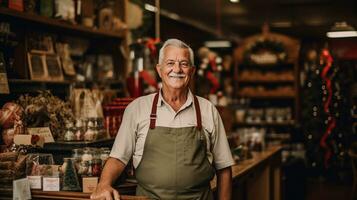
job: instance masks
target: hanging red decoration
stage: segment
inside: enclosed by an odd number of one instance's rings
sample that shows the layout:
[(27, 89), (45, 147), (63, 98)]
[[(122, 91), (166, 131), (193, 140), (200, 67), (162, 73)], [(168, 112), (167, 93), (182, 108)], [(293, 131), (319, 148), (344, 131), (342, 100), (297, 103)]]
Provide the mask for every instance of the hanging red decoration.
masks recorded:
[(324, 111), (327, 115), (328, 117), (328, 121), (326, 130), (320, 140), (320, 146), (326, 150), (324, 157), (324, 164), (327, 169), (329, 167), (328, 163), (332, 155), (332, 151), (330, 147), (327, 144), (327, 140), (328, 136), (332, 133), (332, 131), (336, 126), (336, 119), (332, 116), (330, 111), (329, 108), (331, 103), (332, 95), (332, 82), (329, 76), (328, 77), (328, 73), (332, 66), (333, 60), (333, 59), (328, 49), (324, 49), (321, 54), (320, 57), (320, 63), (325, 65), (324, 66), (322, 70), (321, 77), (324, 81), (326, 85), (327, 93), (328, 97), (327, 97), (326, 101), (322, 102), (324, 103)]

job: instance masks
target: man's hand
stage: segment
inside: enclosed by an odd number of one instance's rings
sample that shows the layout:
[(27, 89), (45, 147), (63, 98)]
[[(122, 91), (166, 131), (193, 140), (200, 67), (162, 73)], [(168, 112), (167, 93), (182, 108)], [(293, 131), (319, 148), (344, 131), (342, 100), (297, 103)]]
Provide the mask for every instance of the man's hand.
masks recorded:
[(119, 160), (114, 158), (110, 157), (106, 162), (102, 172), (100, 180), (95, 190), (91, 195), (91, 199), (110, 200), (119, 200), (120, 198), (119, 192), (112, 187), (113, 182), (118, 178), (124, 169), (125, 168), (125, 164)]
[(91, 195), (90, 198), (92, 199), (109, 200), (120, 200), (120, 197), (119, 192), (109, 185), (104, 185), (98, 184), (98, 185), (95, 190)]

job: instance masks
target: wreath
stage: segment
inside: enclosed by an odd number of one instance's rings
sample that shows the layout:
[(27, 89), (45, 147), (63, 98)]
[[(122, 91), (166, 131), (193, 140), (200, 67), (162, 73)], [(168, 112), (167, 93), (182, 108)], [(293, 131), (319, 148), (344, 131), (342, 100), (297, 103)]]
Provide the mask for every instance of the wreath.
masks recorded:
[(282, 42), (267, 39), (265, 40), (259, 40), (249, 47), (247, 49), (244, 53), (244, 60), (246, 63), (263, 64), (275, 64), (285, 62), (287, 58), (287, 54), (283, 44)]

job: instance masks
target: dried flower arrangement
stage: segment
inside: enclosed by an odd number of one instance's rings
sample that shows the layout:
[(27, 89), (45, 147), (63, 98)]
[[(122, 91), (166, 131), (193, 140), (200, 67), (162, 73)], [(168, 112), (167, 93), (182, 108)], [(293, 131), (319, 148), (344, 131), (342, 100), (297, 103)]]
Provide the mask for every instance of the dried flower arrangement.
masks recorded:
[(39, 95), (34, 97), (29, 95), (30, 94), (21, 95), (17, 101), (17, 103), (23, 107), (24, 111), (22, 118), (25, 127), (50, 127), (52, 133), (55, 140), (62, 137), (62, 129), (65, 125), (67, 121), (74, 121), (74, 116), (69, 102), (65, 102), (56, 96), (52, 95), (50, 91), (39, 91)]

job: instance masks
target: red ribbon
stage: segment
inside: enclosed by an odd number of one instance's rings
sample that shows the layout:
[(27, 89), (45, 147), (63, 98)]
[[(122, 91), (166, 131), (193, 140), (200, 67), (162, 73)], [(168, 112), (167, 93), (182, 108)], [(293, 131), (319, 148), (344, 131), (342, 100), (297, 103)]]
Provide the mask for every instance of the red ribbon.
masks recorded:
[(216, 78), (212, 72), (208, 71), (206, 74), (206, 78), (209, 80), (212, 85), (211, 89), (210, 90), (210, 94), (215, 94), (216, 92), (219, 88), (219, 82), (217, 78)]
[(157, 44), (161, 41), (160, 40), (159, 38), (149, 38), (148, 40), (147, 38), (146, 45), (150, 50), (151, 56), (153, 56), (153, 57), (157, 55), (157, 51), (156, 44)]
[(324, 49), (321, 54), (320, 57), (320, 61), (321, 63), (325, 63), (325, 67), (324, 65), (321, 75), (321, 78), (325, 81), (327, 90), (328, 92), (328, 97), (326, 101), (322, 103), (324, 103), (324, 111), (328, 116), (328, 122), (326, 130), (320, 140), (320, 146), (326, 150), (324, 157), (324, 164), (327, 169), (328, 167), (328, 162), (331, 158), (332, 154), (332, 150), (331, 149), (327, 144), (326, 142), (328, 137), (332, 132), (332, 131), (336, 126), (336, 121), (334, 117), (331, 114), (329, 107), (331, 103), (332, 95), (332, 85), (331, 87), (332, 82), (328, 75), (327, 75), (332, 66), (333, 59), (330, 53), (327, 49)]

